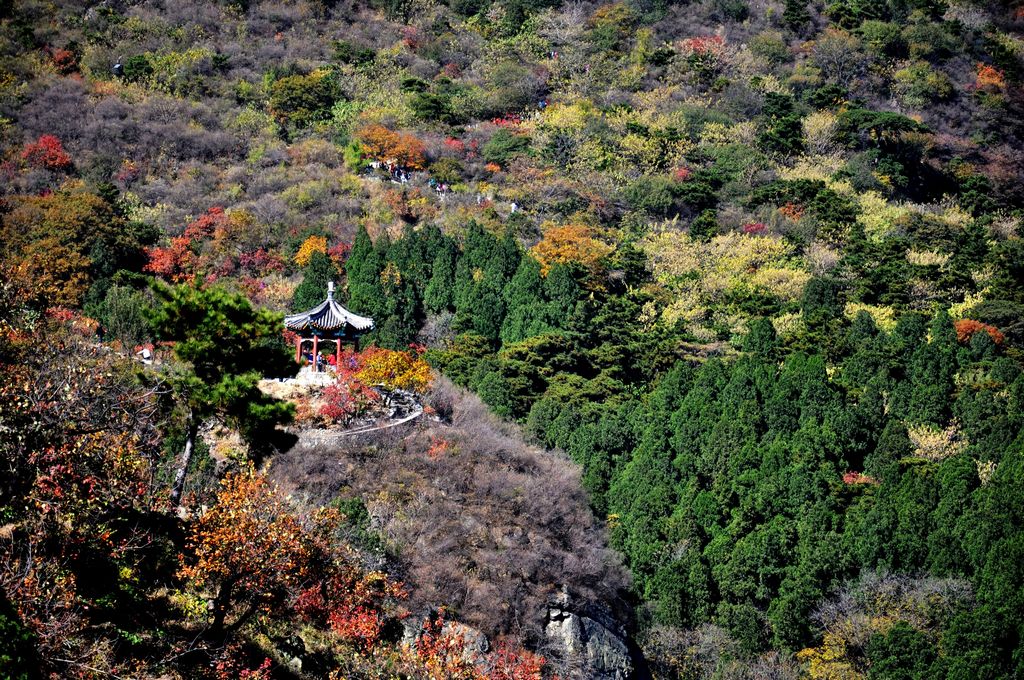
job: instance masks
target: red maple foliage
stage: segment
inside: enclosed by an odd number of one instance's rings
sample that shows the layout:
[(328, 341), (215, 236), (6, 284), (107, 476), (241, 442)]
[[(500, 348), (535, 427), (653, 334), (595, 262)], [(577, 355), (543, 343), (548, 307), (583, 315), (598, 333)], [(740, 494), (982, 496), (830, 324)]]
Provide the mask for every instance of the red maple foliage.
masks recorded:
[(78, 59), (73, 51), (63, 48), (58, 48), (51, 52), (51, 60), (57, 72), (63, 75), (68, 75), (78, 70)]
[(716, 55), (722, 52), (725, 43), (724, 38), (718, 35), (711, 35), (707, 36), (699, 36), (682, 40), (682, 48), (685, 53), (701, 55)]
[(364, 650), (370, 650), (379, 643), (387, 618), (385, 607), (388, 602), (402, 600), (408, 596), (402, 583), (390, 580), (384, 573), (376, 571), (363, 572), (351, 565), (335, 565), (333, 574), (301, 592), (296, 600), (295, 609), (306, 621), (323, 625), (327, 624), (340, 638)]
[(491, 119), (493, 124), (500, 128), (509, 129), (518, 129), (522, 124), (522, 116), (516, 115), (505, 115), (507, 116)]
[(429, 618), (425, 621), (420, 635), (416, 641), (414, 650), (418, 661), (424, 665), (432, 677), (442, 677), (461, 680), (477, 680), (480, 676), (473, 657), (468, 652), (465, 637), (460, 633), (446, 628), (443, 611), (437, 615)]
[(283, 271), (285, 267), (285, 262), (281, 255), (275, 252), (269, 251), (262, 247), (253, 251), (242, 253), (239, 257), (238, 266), (242, 269), (257, 275), (263, 276), (269, 273)]
[(45, 134), (40, 136), (36, 142), (27, 144), (21, 154), (22, 159), (30, 166), (50, 170), (59, 171), (68, 169), (72, 163), (71, 156), (65, 151), (59, 138), (53, 135)]
[(325, 389), (323, 395), (325, 402), (320, 409), (320, 415), (331, 422), (345, 423), (367, 411), (372, 405), (380, 400), (380, 395), (356, 376), (363, 367), (363, 362), (360, 354), (346, 350), (341, 353), (341, 358), (336, 367), (336, 382)]
[(328, 247), (327, 254), (334, 263), (339, 266), (343, 266), (346, 261), (351, 250), (351, 243), (345, 242)]
[(459, 153), (463, 153), (465, 150), (465, 143), (457, 138), (449, 137), (444, 140), (444, 145), (450, 149)]
[[(547, 663), (544, 657), (512, 646), (503, 640), (496, 645), (494, 651), (487, 654), (471, 651), (459, 624), (447, 625), (445, 618), (446, 614), (443, 610), (425, 621), (413, 650), (417, 662), (426, 668), (430, 677), (441, 677), (454, 680), (541, 680), (544, 676), (544, 669)], [(559, 676), (550, 676), (555, 680)]]
[[(147, 249), (149, 260), (143, 270), (177, 283), (193, 281), (200, 267), (199, 244), (227, 228), (229, 220), (223, 207), (213, 207), (201, 216), (187, 225), (181, 236), (171, 238), (168, 246)], [(223, 263), (220, 271), (225, 271)]]
[(490, 666), (487, 676), (487, 680), (540, 680), (543, 676), (543, 670), (546, 664), (546, 659), (542, 656), (523, 650), (516, 649), (503, 640), (496, 645), (495, 651), (491, 653), (488, 660)]
[(849, 485), (868, 484), (875, 485), (879, 484), (878, 480), (868, 475), (853, 471), (847, 471), (842, 478), (843, 483)]

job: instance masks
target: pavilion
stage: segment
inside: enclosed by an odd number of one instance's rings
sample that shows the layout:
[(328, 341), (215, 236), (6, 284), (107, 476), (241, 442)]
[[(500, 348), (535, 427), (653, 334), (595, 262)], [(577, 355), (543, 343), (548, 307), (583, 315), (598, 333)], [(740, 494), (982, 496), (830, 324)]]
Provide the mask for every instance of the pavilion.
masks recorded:
[(334, 283), (329, 281), (326, 300), (307, 311), (287, 316), (284, 320), (285, 328), (296, 333), (296, 361), (301, 362), (303, 343), (312, 343), (312, 370), (317, 371), (316, 358), (318, 354), (319, 342), (325, 340), (335, 343), (336, 362), (340, 363), (342, 344), (348, 342), (358, 347), (358, 338), (373, 329), (374, 323), (372, 318), (360, 316), (351, 312), (334, 300)]

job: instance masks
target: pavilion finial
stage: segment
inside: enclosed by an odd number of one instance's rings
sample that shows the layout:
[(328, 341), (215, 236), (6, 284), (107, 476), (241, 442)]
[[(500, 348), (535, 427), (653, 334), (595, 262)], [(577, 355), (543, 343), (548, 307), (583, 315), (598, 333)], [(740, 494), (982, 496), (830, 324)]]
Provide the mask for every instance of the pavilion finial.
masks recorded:
[(334, 289), (334, 281), (329, 281), (327, 285), (327, 299), (333, 299)]

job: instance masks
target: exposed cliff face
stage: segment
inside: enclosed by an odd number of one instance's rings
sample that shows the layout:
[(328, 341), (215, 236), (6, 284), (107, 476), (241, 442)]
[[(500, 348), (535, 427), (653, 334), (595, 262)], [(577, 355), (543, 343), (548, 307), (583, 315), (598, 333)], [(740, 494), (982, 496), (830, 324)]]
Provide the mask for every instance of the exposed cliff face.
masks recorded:
[(635, 676), (636, 666), (634, 657), (628, 644), (628, 637), (622, 625), (605, 612), (587, 603), (575, 603), (564, 593), (550, 601), (547, 610), (547, 623), (544, 630), (549, 648), (560, 651), (565, 664), (567, 677), (600, 680), (628, 680)]
[[(574, 601), (564, 592), (550, 600), (546, 607), (546, 619), (542, 649), (561, 678), (584, 680), (631, 680), (637, 677), (637, 662), (625, 629), (614, 617), (594, 603)], [(479, 659), (492, 648), (491, 641), (479, 630), (455, 621), (447, 621), (443, 628), (445, 633), (455, 636), (463, 642), (467, 660)], [(402, 621), (402, 643), (409, 646), (415, 645), (429, 613), (418, 616), (410, 616)]]

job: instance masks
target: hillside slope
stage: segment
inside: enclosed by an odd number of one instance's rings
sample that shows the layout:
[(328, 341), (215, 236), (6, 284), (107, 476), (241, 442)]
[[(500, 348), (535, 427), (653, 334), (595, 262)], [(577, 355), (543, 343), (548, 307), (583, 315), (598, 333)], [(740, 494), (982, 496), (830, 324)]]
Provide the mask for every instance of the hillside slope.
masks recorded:
[[(1017, 2), (922, 0), (635, 0), (559, 3), (552, 0), (21, 1), (0, 3), (0, 427), (5, 479), (0, 480), (0, 580), (16, 614), (3, 613), (3, 628), (31, 635), (46, 671), (57, 675), (291, 673), (279, 653), (298, 626), (319, 640), (314, 675), (492, 674), (549, 675), (564, 660), (548, 631), (573, 639), (572, 597), (594, 605), (590, 621), (627, 626), (655, 677), (1011, 678), (1024, 674), (1021, 465), (1024, 460), (1024, 12)], [(292, 370), (275, 315), (320, 302), (332, 280), (343, 304), (377, 322), (354, 363), (384, 356), (426, 362), (522, 431), (528, 445), (461, 395), (466, 421), (325, 448), (290, 449), (269, 431), (294, 411), (259, 395), (259, 374)], [(461, 667), (436, 619), (423, 620), (419, 647), (399, 644), (403, 605), (449, 607), (477, 630), (548, 655), (550, 664), (513, 645), (488, 652), (481, 666)], [(235, 503), (254, 522), (292, 540), (256, 544), (252, 562), (228, 560)], [(367, 389), (341, 370), (335, 421), (349, 420)], [(250, 464), (271, 461), (271, 477), (307, 502), (294, 505)], [(156, 351), (158, 363), (140, 373), (128, 359), (138, 348)], [(236, 430), (239, 446), (202, 438), (214, 426)]]

